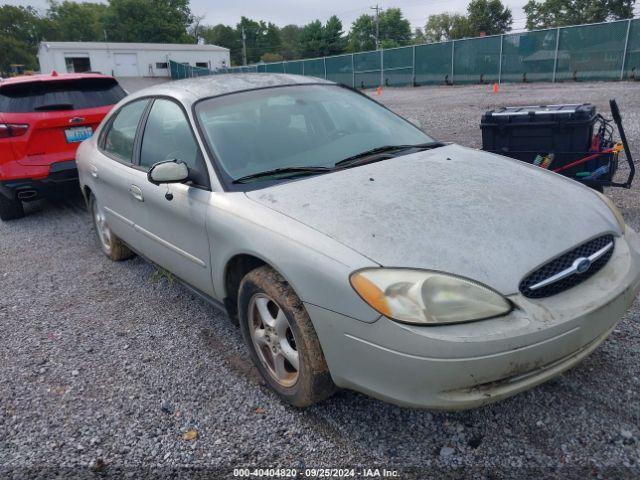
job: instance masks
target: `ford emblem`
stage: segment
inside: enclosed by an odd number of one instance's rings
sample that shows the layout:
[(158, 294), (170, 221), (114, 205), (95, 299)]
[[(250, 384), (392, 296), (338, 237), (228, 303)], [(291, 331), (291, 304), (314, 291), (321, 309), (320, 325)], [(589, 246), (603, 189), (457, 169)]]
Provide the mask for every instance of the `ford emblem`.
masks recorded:
[(576, 273), (581, 274), (586, 273), (584, 272), (588, 271), (591, 266), (591, 261), (587, 258), (579, 258), (575, 263)]

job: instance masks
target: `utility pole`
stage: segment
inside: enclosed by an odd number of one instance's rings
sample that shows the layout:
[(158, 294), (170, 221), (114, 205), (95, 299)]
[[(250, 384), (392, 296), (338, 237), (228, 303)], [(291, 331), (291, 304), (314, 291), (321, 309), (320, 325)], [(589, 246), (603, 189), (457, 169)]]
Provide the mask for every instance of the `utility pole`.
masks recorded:
[(246, 40), (246, 36), (244, 27), (241, 27), (242, 38), (243, 48), (243, 65), (246, 66), (247, 64), (247, 59)]
[(375, 7), (369, 7), (373, 10), (375, 10), (376, 33), (375, 38), (376, 45), (376, 49), (377, 51), (380, 47), (379, 34), (379, 12), (381, 9), (377, 3)]

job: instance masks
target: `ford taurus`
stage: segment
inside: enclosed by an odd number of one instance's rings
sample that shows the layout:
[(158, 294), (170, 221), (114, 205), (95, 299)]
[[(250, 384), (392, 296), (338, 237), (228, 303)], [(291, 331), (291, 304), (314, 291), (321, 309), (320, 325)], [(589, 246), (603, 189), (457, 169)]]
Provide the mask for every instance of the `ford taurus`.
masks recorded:
[(348, 388), (405, 406), (456, 409), (478, 406), (530, 388), (577, 364), (609, 335), (640, 289), (640, 240), (607, 197), (556, 174), (511, 159), (436, 140), (365, 95), (324, 80), (289, 75), (243, 74), (184, 80), (151, 87), (124, 98), (107, 116), (93, 136), (82, 143), (76, 154), (81, 187), (93, 217), (99, 246), (115, 262), (137, 253), (171, 273), (195, 293), (226, 310), (239, 324), (254, 362), (268, 385), (288, 403), (304, 407), (328, 397), (337, 388)]

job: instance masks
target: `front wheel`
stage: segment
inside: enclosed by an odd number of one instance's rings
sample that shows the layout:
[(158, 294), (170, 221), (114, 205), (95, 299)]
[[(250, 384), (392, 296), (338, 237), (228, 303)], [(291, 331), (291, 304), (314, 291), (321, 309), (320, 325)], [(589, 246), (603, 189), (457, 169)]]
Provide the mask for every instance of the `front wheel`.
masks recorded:
[(306, 407), (332, 396), (336, 388), (332, 380), (318, 339), (310, 319), (302, 303), (286, 280), (270, 267), (264, 266), (249, 272), (241, 282), (238, 301), (238, 310), (241, 330), (255, 364), (270, 388), (288, 403), (298, 407)]
[(21, 201), (16, 199), (10, 199), (6, 197), (2, 194), (0, 194), (0, 220), (5, 221), (21, 218), (24, 216), (24, 212), (23, 205)]
[(95, 230), (100, 247), (104, 254), (114, 261), (121, 261), (129, 258), (134, 255), (129, 248), (111, 231), (107, 222), (105, 213), (103, 208), (98, 201), (92, 192), (89, 203)]

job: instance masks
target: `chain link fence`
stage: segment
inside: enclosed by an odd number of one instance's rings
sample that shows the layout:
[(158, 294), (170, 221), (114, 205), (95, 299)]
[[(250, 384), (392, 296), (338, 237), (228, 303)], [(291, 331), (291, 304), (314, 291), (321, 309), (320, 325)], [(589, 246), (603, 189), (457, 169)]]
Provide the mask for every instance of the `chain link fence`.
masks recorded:
[(310, 59), (257, 64), (214, 71), (171, 62), (171, 77), (175, 79), (214, 74), (245, 72), (265, 72), (294, 74), (324, 78), (356, 88), (367, 88), (381, 86), (395, 86), (441, 84), (470, 84), (511, 82), (611, 80), (640, 79), (640, 18), (596, 24), (582, 25), (474, 38)]

